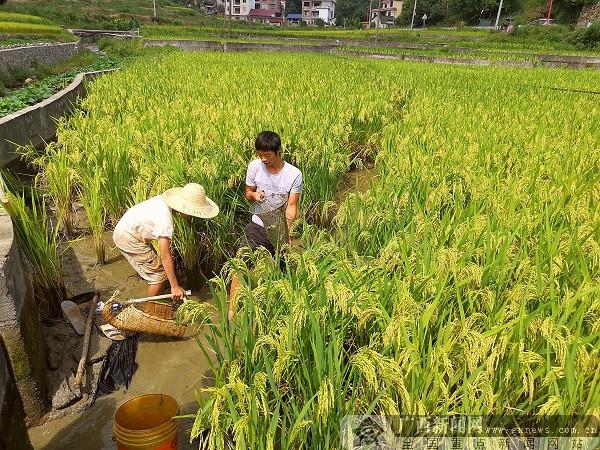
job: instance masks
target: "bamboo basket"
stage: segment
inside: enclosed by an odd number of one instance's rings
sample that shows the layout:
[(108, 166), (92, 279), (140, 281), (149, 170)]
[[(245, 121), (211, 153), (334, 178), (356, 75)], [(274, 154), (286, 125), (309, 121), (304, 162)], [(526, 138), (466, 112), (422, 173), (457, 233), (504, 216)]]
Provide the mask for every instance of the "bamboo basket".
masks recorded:
[(122, 310), (116, 313), (112, 313), (111, 306), (115, 301), (115, 294), (105, 305), (102, 311), (102, 315), (105, 321), (121, 331), (141, 332), (166, 336), (177, 337), (183, 337), (186, 331), (186, 326), (176, 323), (174, 319), (175, 308), (172, 304), (149, 301), (145, 303), (125, 305)]

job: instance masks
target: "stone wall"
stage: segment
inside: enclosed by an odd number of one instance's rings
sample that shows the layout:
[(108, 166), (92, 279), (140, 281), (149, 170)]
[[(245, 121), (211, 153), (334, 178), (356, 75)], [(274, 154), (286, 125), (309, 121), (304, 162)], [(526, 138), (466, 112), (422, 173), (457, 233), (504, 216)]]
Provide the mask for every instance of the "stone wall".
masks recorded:
[(108, 71), (100, 71), (77, 75), (73, 82), (67, 87), (44, 101), (11, 114), (0, 119), (0, 167), (5, 167), (16, 161), (19, 157), (17, 150), (19, 146), (32, 145), (37, 148), (43, 148), (47, 142), (53, 139), (56, 133), (56, 120), (70, 112), (78, 99), (85, 95), (85, 85), (84, 81), (93, 79), (97, 76)]
[(41, 417), (47, 408), (47, 398), (45, 374), (46, 370), (46, 358), (45, 347), (40, 326), (39, 313), (33, 297), (33, 290), (27, 275), (27, 271), (15, 240), (11, 220), (4, 210), (0, 210), (0, 337), (4, 342), (7, 350), (7, 354), (29, 423), (34, 425)]
[(577, 22), (577, 26), (587, 26), (588, 22), (593, 22), (600, 21), (600, 2), (594, 5), (584, 6), (581, 12)]
[(7, 358), (4, 346), (0, 338), (0, 431), (0, 449), (5, 450), (28, 450), (32, 448), (25, 423), (25, 417), (21, 400), (17, 389), (12, 371)]
[(37, 63), (48, 65), (56, 64), (76, 54), (79, 50), (79, 44), (76, 42), (69, 43), (16, 47), (0, 50), (0, 71), (7, 71), (11, 67), (22, 67), (31, 68)]

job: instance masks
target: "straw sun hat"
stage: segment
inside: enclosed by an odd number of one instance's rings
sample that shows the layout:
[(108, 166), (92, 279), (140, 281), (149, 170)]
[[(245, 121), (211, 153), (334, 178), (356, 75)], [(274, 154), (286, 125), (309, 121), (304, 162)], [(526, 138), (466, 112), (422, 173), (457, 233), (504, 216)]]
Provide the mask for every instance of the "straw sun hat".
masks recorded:
[(219, 207), (210, 199), (206, 195), (204, 188), (200, 185), (195, 183), (189, 183), (182, 188), (178, 187), (172, 188), (163, 193), (162, 197), (169, 207), (175, 210), (188, 215), (203, 218), (212, 218), (218, 215), (219, 211)]

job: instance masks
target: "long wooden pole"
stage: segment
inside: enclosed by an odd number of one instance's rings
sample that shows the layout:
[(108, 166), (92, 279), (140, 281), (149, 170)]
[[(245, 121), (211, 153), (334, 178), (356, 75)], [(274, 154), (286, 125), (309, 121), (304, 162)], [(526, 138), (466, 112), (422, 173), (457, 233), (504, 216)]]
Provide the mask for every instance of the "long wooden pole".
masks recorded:
[[(127, 304), (138, 303), (150, 301), (164, 299), (170, 299), (172, 296), (172, 294), (164, 294), (162, 295), (153, 296), (135, 299), (130, 299), (124, 303)], [(191, 290), (186, 290), (188, 291), (184, 291), (185, 296), (190, 296), (191, 294)]]
[(82, 355), (80, 359), (76, 375), (74, 382), (74, 389), (79, 388), (82, 382), (85, 366), (89, 349), (89, 345), (90, 343), (92, 326), (96, 308), (97, 302), (100, 296), (100, 294), (97, 290), (90, 304), (90, 308), (88, 314), (85, 331), (82, 351)]

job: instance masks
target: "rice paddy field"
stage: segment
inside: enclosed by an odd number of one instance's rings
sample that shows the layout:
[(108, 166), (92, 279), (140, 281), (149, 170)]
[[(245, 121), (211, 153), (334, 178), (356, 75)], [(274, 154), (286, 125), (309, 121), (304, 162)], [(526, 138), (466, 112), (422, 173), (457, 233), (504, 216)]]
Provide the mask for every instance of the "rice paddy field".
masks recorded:
[[(190, 285), (208, 279), (217, 306), (187, 301), (180, 310), (181, 320), (202, 323), (207, 345), (200, 347), (214, 363), (214, 386), (200, 392), (192, 437), (202, 436), (209, 449), (341, 449), (341, 420), (346, 414), (417, 415), (600, 415), (600, 101), (595, 91), (600, 84), (600, 71), (458, 67), (318, 55), (189, 53), (168, 51), (96, 80), (77, 115), (60, 123), (58, 139), (38, 162), (42, 168), (40, 186), (67, 229), (74, 200), (83, 201), (101, 262), (103, 258), (103, 231), (112, 227), (128, 206), (171, 187), (194, 181), (202, 184), (223, 211), (215, 220), (176, 224), (175, 250)], [(268, 254), (254, 254), (255, 268), (251, 272), (233, 247), (250, 215), (243, 193), (246, 166), (253, 157), (253, 138), (264, 128), (281, 133), (286, 159), (303, 170), (305, 185), (294, 236), (304, 244), (285, 248), (286, 272)], [(372, 159), (376, 164), (369, 188), (333, 202), (347, 172)], [(227, 321), (227, 283), (235, 272), (244, 280), (234, 321)]]
[(31, 15), (0, 11), (0, 47), (4, 46), (21, 44), (32, 42), (57, 42), (70, 41), (75, 40), (73, 36), (67, 33), (65, 29), (47, 19)]
[(524, 31), (515, 34), (470, 28), (446, 29), (432, 28), (413, 30), (397, 28), (360, 30), (330, 29), (323, 30), (311, 28), (295, 27), (243, 26), (237, 23), (230, 29), (225, 21), (220, 24), (179, 26), (165, 25), (144, 25), (140, 30), (145, 39), (154, 40), (207, 40), (290, 43), (303, 44), (319, 44), (386, 47), (401, 44), (416, 44), (439, 50), (479, 53), (496, 53), (510, 55), (561, 54), (565, 55), (596, 56), (600, 54), (600, 49), (595, 46), (581, 47), (565, 38), (567, 33), (564, 29), (562, 37), (551, 38), (543, 33), (536, 35), (529, 29), (530, 36)]

